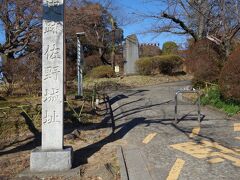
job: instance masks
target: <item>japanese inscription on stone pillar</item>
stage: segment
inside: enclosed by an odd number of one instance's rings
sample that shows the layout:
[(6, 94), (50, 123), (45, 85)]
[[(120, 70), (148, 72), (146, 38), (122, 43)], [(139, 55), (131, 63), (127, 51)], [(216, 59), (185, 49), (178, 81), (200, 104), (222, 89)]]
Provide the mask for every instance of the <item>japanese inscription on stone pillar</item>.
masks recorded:
[(64, 99), (63, 95), (64, 79), (64, 0), (43, 0), (44, 7), (43, 9), (44, 13), (43, 18), (43, 38), (42, 61), (42, 150), (57, 149), (63, 149), (63, 113)]

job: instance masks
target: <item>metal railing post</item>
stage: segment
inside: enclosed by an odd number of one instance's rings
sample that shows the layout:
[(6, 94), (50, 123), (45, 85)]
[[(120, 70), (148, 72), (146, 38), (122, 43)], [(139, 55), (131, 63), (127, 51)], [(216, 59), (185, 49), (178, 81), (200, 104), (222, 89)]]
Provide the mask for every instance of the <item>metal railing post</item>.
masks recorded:
[(175, 123), (177, 123), (178, 119), (178, 111), (177, 113), (178, 109), (177, 107), (178, 105), (178, 92), (180, 91), (177, 91), (175, 95)]
[(197, 90), (198, 98), (198, 118), (199, 124), (201, 121), (201, 113), (200, 100), (200, 95), (198, 91)]
[(178, 96), (181, 92), (181, 94), (186, 93), (196, 93), (198, 95), (197, 104), (198, 120), (200, 124), (201, 122), (201, 114), (200, 99), (200, 95), (199, 91), (193, 90), (178, 90), (175, 95), (175, 110), (174, 123), (177, 123), (178, 121)]

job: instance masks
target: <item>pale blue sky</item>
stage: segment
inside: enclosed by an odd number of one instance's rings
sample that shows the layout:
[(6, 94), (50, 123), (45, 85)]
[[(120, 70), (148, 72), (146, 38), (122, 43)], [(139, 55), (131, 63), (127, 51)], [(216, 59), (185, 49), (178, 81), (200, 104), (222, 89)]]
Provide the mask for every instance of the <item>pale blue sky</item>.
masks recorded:
[(134, 17), (134, 14), (148, 14), (159, 13), (163, 10), (165, 9), (164, 4), (159, 1), (154, 3), (154, 1), (144, 0), (124, 0), (118, 1), (120, 0), (115, 0), (116, 5), (119, 6), (120, 12), (125, 14), (124, 16), (128, 18), (128, 19), (132, 19), (133, 17), (133, 22), (128, 24), (128, 25), (121, 27), (124, 29), (124, 33), (125, 37), (131, 34), (137, 34), (140, 43), (160, 43), (161, 47), (164, 42), (169, 41), (173, 41), (179, 44), (182, 44), (186, 42), (186, 36), (182, 36), (170, 34), (171, 33), (151, 34), (142, 34), (142, 32), (147, 31), (151, 28), (155, 21), (150, 19), (142, 18), (138, 17)]
[(5, 39), (5, 35), (4, 30), (0, 21), (0, 43), (2, 43)]
[[(183, 44), (186, 40), (186, 37), (182, 36), (178, 36), (167, 33), (163, 33), (158, 35), (156, 34), (142, 34), (142, 32), (146, 31), (151, 28), (152, 24), (154, 23), (154, 21), (150, 19), (145, 19), (145, 20), (135, 16), (133, 13), (141, 14), (144, 13), (153, 13), (160, 12), (164, 9), (164, 5), (157, 4), (152, 1), (149, 4), (150, 1), (142, 0), (115, 0), (115, 4), (119, 7), (117, 14), (119, 14), (123, 17), (126, 18), (124, 23), (128, 24), (120, 27), (123, 28), (125, 37), (132, 34), (137, 34), (140, 43), (160, 43), (161, 47), (164, 42), (169, 41), (174, 41), (179, 44)], [(3, 27), (1, 25), (1, 21), (0, 24), (0, 43), (2, 43), (5, 39)]]

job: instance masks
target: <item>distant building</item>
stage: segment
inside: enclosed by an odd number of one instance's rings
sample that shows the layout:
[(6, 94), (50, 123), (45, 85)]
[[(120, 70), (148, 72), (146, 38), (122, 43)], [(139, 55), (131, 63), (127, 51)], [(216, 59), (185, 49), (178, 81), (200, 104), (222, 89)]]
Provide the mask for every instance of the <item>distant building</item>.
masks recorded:
[(146, 44), (140, 44), (139, 51), (139, 56), (142, 57), (149, 57), (158, 56), (162, 54), (162, 52), (159, 46), (159, 44), (155, 43), (150, 43)]

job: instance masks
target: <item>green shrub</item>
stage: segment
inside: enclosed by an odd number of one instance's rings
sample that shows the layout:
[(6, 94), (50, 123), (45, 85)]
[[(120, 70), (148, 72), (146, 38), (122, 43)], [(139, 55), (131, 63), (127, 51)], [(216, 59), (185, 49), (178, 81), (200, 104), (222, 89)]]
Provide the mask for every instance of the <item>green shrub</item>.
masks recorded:
[(110, 78), (115, 76), (115, 73), (111, 66), (103, 65), (104, 66), (99, 66), (92, 69), (89, 76), (93, 78)]
[(157, 65), (153, 60), (153, 59), (149, 57), (144, 57), (146, 58), (140, 58), (137, 62), (136, 60), (136, 64), (137, 72), (141, 75), (149, 75), (154, 74), (154, 73), (157, 69)]
[(167, 42), (166, 41), (163, 45), (162, 51), (164, 55), (175, 54), (177, 53), (178, 49), (178, 47), (176, 43), (171, 41)]
[(221, 94), (219, 88), (220, 87), (213, 87), (208, 90), (207, 94), (202, 97), (201, 100), (202, 105), (211, 105), (219, 109), (224, 111), (225, 112), (230, 116), (232, 116), (240, 112), (240, 104), (236, 102), (229, 100), (227, 101), (221, 98)]
[(176, 55), (164, 55), (162, 56), (157, 56), (153, 58), (157, 63), (158, 65), (159, 73), (170, 75), (174, 72), (175, 69), (177, 71), (183, 63), (183, 59), (180, 57)]
[(150, 75), (158, 73), (166, 74), (171, 75), (173, 72), (174, 71), (180, 68), (180, 67), (183, 63), (183, 59), (180, 57), (176, 55), (161, 55), (163, 56), (158, 56), (142, 58), (137, 61), (136, 64), (137, 70), (139, 74), (144, 75)]

